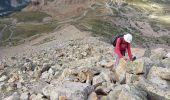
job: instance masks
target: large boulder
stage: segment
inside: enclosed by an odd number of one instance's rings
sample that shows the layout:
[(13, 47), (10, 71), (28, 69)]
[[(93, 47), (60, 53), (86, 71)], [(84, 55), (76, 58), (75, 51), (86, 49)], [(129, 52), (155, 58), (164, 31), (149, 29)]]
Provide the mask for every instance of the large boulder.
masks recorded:
[(5, 63), (0, 61), (0, 70), (2, 70), (6, 67), (9, 66)]
[(29, 99), (29, 95), (28, 94), (30, 93), (22, 93), (20, 97), (20, 100), (28, 100)]
[(166, 58), (166, 59), (161, 60), (161, 64), (162, 63), (164, 67), (169, 68), (170, 68), (170, 58)]
[(83, 83), (87, 81), (87, 80), (92, 81), (93, 76), (94, 74), (98, 74), (101, 73), (97, 70), (99, 69), (88, 67), (80, 67), (78, 68), (69, 68), (71, 69), (68, 68), (64, 69), (62, 73), (57, 79), (60, 81), (65, 81), (63, 80), (78, 82), (82, 82)]
[(65, 68), (67, 69), (64, 69), (62, 73), (58, 78), (59, 81), (67, 80), (70, 79), (70, 78), (73, 74), (73, 70), (71, 69)]
[(137, 79), (141, 76), (140, 75), (130, 74), (131, 73), (126, 73), (126, 84), (133, 83), (137, 81), (139, 80)]
[(4, 69), (4, 65), (0, 63), (0, 70), (3, 70)]
[(143, 74), (145, 70), (145, 68), (144, 61), (142, 59), (138, 59), (132, 62), (131, 61), (127, 62), (126, 69), (126, 70), (128, 73), (137, 74)]
[(106, 100), (147, 100), (147, 96), (146, 92), (143, 91), (139, 89), (132, 85), (128, 85), (127, 84), (123, 85), (120, 85), (116, 87), (115, 87), (113, 91), (108, 94), (110, 95), (108, 95)]
[(141, 58), (144, 62), (145, 67), (144, 65), (145, 68), (144, 73), (145, 78), (146, 78), (151, 68), (155, 63), (148, 57), (143, 57)]
[(170, 69), (166, 68), (158, 67), (153, 66), (155, 67), (152, 67), (147, 77), (148, 80), (153, 83), (157, 85), (158, 87), (166, 89), (167, 88), (170, 86), (170, 80), (169, 82), (170, 78)]
[(138, 48), (133, 48), (130, 50), (134, 53), (132, 54), (138, 58), (143, 57), (145, 53), (146, 49)]
[(115, 75), (116, 81), (120, 82), (121, 83), (125, 82), (126, 66), (126, 62), (127, 63), (125, 60), (121, 59), (120, 58), (119, 64), (116, 69)]
[(20, 100), (20, 96), (19, 93), (15, 92), (10, 96), (3, 99), (4, 100)]
[(108, 68), (112, 67), (115, 61), (114, 60), (110, 61), (103, 60), (97, 63), (99, 66)]
[(89, 94), (93, 91), (93, 87), (91, 85), (83, 83), (73, 82), (64, 82), (54, 81), (56, 82), (52, 83), (49, 85), (43, 88), (43, 93), (45, 96), (49, 96), (50, 98), (50, 100), (58, 100), (59, 98), (59, 96), (65, 96), (67, 99), (72, 100), (87, 100)]
[(4, 75), (0, 77), (0, 82), (2, 82), (6, 80), (7, 80), (8, 77), (5, 75)]
[(166, 55), (167, 58), (170, 58), (170, 53), (169, 51)]
[(159, 77), (164, 80), (170, 81), (170, 73), (164, 72), (163, 72), (159, 74)]
[(96, 76), (93, 77), (93, 85), (103, 82), (109, 82), (110, 83), (116, 80), (115, 77), (115, 73), (114, 73), (107, 69), (103, 70), (102, 70), (100, 74)]
[(42, 94), (38, 93), (37, 95), (33, 94), (28, 98), (31, 100), (47, 100), (45, 99), (44, 99)]
[(96, 84), (106, 81), (105, 80), (101, 75), (97, 75), (99, 76), (94, 76), (93, 79), (93, 85)]
[(140, 77), (138, 82), (134, 83), (137, 84), (135, 85), (141, 88), (142, 89), (147, 92), (148, 96), (147, 95), (148, 99), (149, 100), (170, 100), (170, 90), (168, 89), (163, 89), (159, 87), (156, 85), (155, 85), (144, 78), (142, 77)]
[(87, 100), (98, 100), (97, 94), (94, 92), (93, 92), (89, 95)]
[(158, 60), (158, 62), (163, 59), (166, 55), (167, 53), (165, 49), (163, 48), (159, 48), (151, 50), (151, 54), (150, 58), (154, 61), (157, 62)]
[(31, 85), (30, 83), (28, 86), (29, 90), (34, 91), (34, 93), (39, 94), (37, 93), (42, 93), (42, 88), (43, 88), (49, 84), (43, 80), (44, 81), (39, 81), (41, 80), (37, 81), (33, 81)]
[(115, 79), (121, 83), (124, 83), (125, 81), (126, 73), (134, 74), (138, 75), (139, 74), (143, 74), (144, 73), (146, 69), (144, 65), (144, 61), (142, 60), (137, 60), (132, 62), (130, 61), (126, 61), (122, 59), (120, 59), (119, 64), (116, 69)]

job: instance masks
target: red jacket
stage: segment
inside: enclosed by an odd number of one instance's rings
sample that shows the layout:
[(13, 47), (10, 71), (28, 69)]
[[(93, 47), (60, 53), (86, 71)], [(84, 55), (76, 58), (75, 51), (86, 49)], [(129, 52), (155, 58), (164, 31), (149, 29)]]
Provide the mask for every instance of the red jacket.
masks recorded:
[(132, 60), (131, 46), (131, 44), (126, 42), (124, 39), (125, 38), (120, 38), (122, 39), (118, 38), (116, 44), (116, 46), (114, 52), (117, 53), (120, 58), (124, 58), (122, 57), (125, 56), (126, 50), (128, 51), (128, 55), (130, 60)]

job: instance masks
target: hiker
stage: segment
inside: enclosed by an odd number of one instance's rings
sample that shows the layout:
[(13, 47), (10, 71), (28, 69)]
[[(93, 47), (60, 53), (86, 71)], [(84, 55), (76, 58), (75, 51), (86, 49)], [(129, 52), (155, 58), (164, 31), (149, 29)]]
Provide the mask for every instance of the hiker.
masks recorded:
[(129, 59), (125, 58), (125, 54), (127, 50), (129, 58), (131, 61), (132, 61), (136, 59), (136, 57), (132, 57), (131, 48), (131, 44), (130, 44), (132, 41), (132, 35), (131, 34), (127, 34), (125, 35), (121, 35), (116, 37), (115, 41), (115, 45), (113, 44), (115, 47), (114, 51), (114, 55), (112, 56), (114, 56), (116, 61), (114, 65), (113, 65), (111, 69), (113, 72), (119, 63), (119, 59), (122, 58), (126, 61)]

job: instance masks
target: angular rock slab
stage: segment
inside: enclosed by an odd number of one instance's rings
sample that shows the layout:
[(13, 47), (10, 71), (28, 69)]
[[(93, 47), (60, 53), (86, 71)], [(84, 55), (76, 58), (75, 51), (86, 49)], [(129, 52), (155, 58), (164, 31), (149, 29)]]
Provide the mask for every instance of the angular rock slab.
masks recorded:
[(64, 96), (69, 100), (87, 100), (89, 94), (93, 91), (93, 87), (88, 84), (75, 82), (62, 82), (56, 81), (56, 82), (49, 85), (43, 88), (43, 90), (42, 90), (44, 95), (47, 96), (51, 97), (50, 98), (50, 100), (58, 100), (60, 96)]
[(126, 85), (122, 85), (115, 87), (115, 89), (107, 96), (107, 100), (147, 100), (147, 96), (146, 92), (143, 91), (138, 89), (134, 86), (133, 85), (129, 85), (125, 84)]
[(138, 48), (132, 48), (131, 51), (133, 52), (133, 56), (134, 54), (137, 58), (142, 57), (144, 56), (146, 49)]
[(137, 59), (139, 60), (136, 60), (132, 62), (131, 61), (127, 62), (126, 69), (126, 70), (128, 73), (137, 74), (143, 74), (145, 72), (145, 68), (144, 61), (141, 59)]
[(154, 61), (156, 61), (156, 62), (162, 59), (164, 58), (162, 57), (165, 57), (167, 53), (165, 49), (163, 48), (159, 48), (151, 50), (151, 54), (150, 58)]
[(127, 62), (125, 60), (121, 59), (120, 58), (119, 64), (116, 69), (115, 75), (116, 81), (120, 82), (121, 83), (125, 82), (126, 66)]
[(165, 89), (169, 87), (170, 87), (170, 80), (169, 82), (170, 78), (170, 69), (166, 68), (158, 67), (153, 66), (150, 71), (147, 77), (147, 79), (151, 82), (155, 84), (159, 87), (161, 88), (165, 88)]
[(148, 100), (170, 100), (170, 90), (168, 89), (163, 89), (159, 87), (158, 86), (151, 83), (149, 81), (142, 77), (140, 77), (138, 82), (134, 83), (137, 84), (135, 85), (146, 91), (148, 95), (147, 98), (148, 96)]
[(140, 76), (141, 75), (138, 75), (126, 73), (126, 84), (133, 83), (137, 81), (138, 81), (138, 80)]
[(170, 58), (166, 58), (166, 59), (161, 60), (161, 62), (166, 68), (170, 68)]
[(144, 63), (144, 61), (140, 59), (133, 62), (129, 61), (126, 61), (122, 59), (120, 59), (119, 64), (116, 69), (116, 73), (115, 76), (116, 80), (120, 82), (121, 83), (125, 82), (126, 73), (135, 74), (143, 74), (144, 73), (146, 69)]
[(170, 73), (163, 72), (159, 74), (159, 77), (164, 80), (170, 81)]

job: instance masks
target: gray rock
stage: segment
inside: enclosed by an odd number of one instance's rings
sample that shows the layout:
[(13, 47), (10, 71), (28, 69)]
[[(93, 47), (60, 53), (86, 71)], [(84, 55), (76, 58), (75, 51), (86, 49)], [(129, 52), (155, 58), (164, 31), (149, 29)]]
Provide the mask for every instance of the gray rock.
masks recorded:
[(34, 71), (35, 67), (35, 65), (31, 62), (27, 62), (25, 63), (24, 63), (23, 67), (26, 68), (26, 71)]
[(141, 88), (142, 89), (147, 92), (148, 96), (148, 99), (151, 100), (170, 100), (170, 90), (168, 89), (163, 89), (159, 87), (156, 85), (154, 85), (150, 82), (144, 78), (142, 77), (140, 77), (139, 80), (140, 81), (135, 83), (136, 85), (137, 86)]
[(116, 70), (115, 75), (116, 81), (118, 81), (120, 83), (125, 83), (125, 79), (126, 75), (125, 77), (126, 73), (126, 61), (125, 61), (122, 59), (120, 59), (119, 64), (116, 69), (115, 72)]
[(43, 17), (43, 22), (46, 23), (51, 22), (52, 21), (52, 17), (45, 17), (44, 19)]
[(155, 62), (159, 62), (161, 60), (165, 57), (167, 53), (165, 49), (163, 48), (156, 48), (158, 49), (151, 50), (151, 57), (150, 55), (151, 60)]
[(147, 49), (137, 48), (131, 48), (131, 50), (133, 54), (134, 55), (138, 58), (140, 58), (144, 56), (145, 56), (146, 50)]
[(51, 74), (46, 71), (42, 73), (41, 78), (46, 79), (48, 79), (50, 75)]
[(170, 73), (162, 72), (164, 73), (160, 73), (159, 76), (161, 78), (164, 80), (170, 81)]
[(38, 93), (42, 93), (42, 89), (47, 85), (49, 84), (43, 81), (35, 81), (34, 83), (33, 81), (31, 85), (30, 83), (27, 87), (32, 91), (37, 94)]
[(145, 78), (147, 78), (147, 76), (152, 66), (155, 64), (150, 58), (146, 57), (142, 57), (141, 59), (143, 60), (145, 64), (145, 68), (144, 73)]
[[(62, 72), (61, 76), (60, 74), (58, 78), (57, 76), (58, 79), (56, 80), (63, 81), (65, 80), (70, 81), (74, 81), (74, 80), (78, 78), (74, 75), (77, 74), (77, 75), (81, 81), (85, 80), (86, 78), (86, 76), (84, 75), (85, 74), (79, 71), (79, 73), (73, 69), (65, 68)], [(56, 75), (55, 76), (56, 78)]]
[(106, 80), (104, 79), (102, 79), (104, 78), (100, 75), (93, 77), (93, 85), (96, 84), (100, 83)]
[[(170, 87), (170, 81), (168, 81), (161, 78), (169, 78), (168, 77), (168, 76), (170, 73), (170, 69), (159, 67), (154, 67), (156, 66), (152, 67), (147, 77), (148, 80), (154, 84), (161, 88), (164, 88), (165, 89)], [(166, 76), (167, 74), (167, 77)]]
[(170, 52), (166, 54), (166, 57), (170, 58)]
[(133, 61), (126, 61), (122, 59), (120, 59), (119, 64), (116, 69), (115, 79), (119, 82), (121, 83), (125, 83), (126, 72), (127, 73), (134, 74), (138, 75), (136, 74), (143, 74), (145, 72), (146, 68), (144, 64), (144, 61), (141, 59), (136, 60), (132, 62)]
[(127, 62), (126, 67), (126, 72), (134, 74), (143, 74), (144, 73), (146, 68), (144, 64), (144, 60), (142, 59), (138, 59), (132, 62), (131, 61)]
[(126, 84), (133, 83), (136, 81), (138, 81), (139, 75), (132, 74), (128, 73), (126, 73)]
[(17, 88), (20, 89), (22, 88), (22, 83), (21, 82), (17, 82)]
[(20, 96), (19, 93), (15, 92), (10, 96), (3, 99), (4, 100), (20, 100)]
[(161, 64), (162, 63), (164, 67), (169, 68), (170, 68), (170, 58), (166, 58), (166, 59), (161, 60)]
[(28, 93), (22, 93), (20, 97), (20, 100), (28, 100), (29, 98)]
[(50, 75), (54, 75), (55, 73), (53, 69), (51, 67), (48, 71), (48, 72)]
[(110, 83), (116, 81), (115, 76), (115, 74), (108, 69), (102, 71), (101, 72), (98, 76), (94, 77), (93, 82), (93, 84), (97, 84), (101, 82), (109, 82)]
[(93, 92), (89, 95), (87, 100), (98, 100), (97, 94), (94, 92)]
[(0, 82), (0, 90), (2, 90), (4, 88), (5, 84), (4, 82)]
[(6, 62), (1, 62), (0, 60), (0, 70), (2, 70), (6, 67), (8, 66)]
[(43, 99), (43, 95), (39, 93), (37, 95), (33, 94), (30, 96), (30, 99), (33, 100), (49, 100), (44, 98)]
[(2, 75), (0, 78), (0, 82), (1, 82), (5, 81), (8, 77), (6, 75)]
[(102, 67), (104, 67), (108, 68), (112, 67), (112, 66), (114, 63), (114, 61), (109, 61), (103, 60), (97, 63)]
[(2, 64), (0, 64), (0, 70), (3, 70), (4, 69), (4, 65)]
[(42, 73), (49, 70), (51, 66), (51, 64), (45, 63), (44, 62), (41, 72)]
[(59, 96), (66, 96), (67, 99), (76, 100), (87, 100), (89, 94), (93, 91), (93, 87), (88, 84), (86, 84), (75, 82), (63, 82), (55, 81), (55, 83), (52, 83), (44, 88), (43, 89), (43, 94), (46, 96), (50, 96), (50, 99), (53, 100), (58, 100), (59, 98)]
[(107, 100), (147, 100), (147, 96), (146, 92), (143, 91), (137, 88), (133, 85), (129, 85), (125, 84), (126, 85), (120, 85), (114, 88), (114, 90), (110, 92), (107, 98), (109, 99)]

